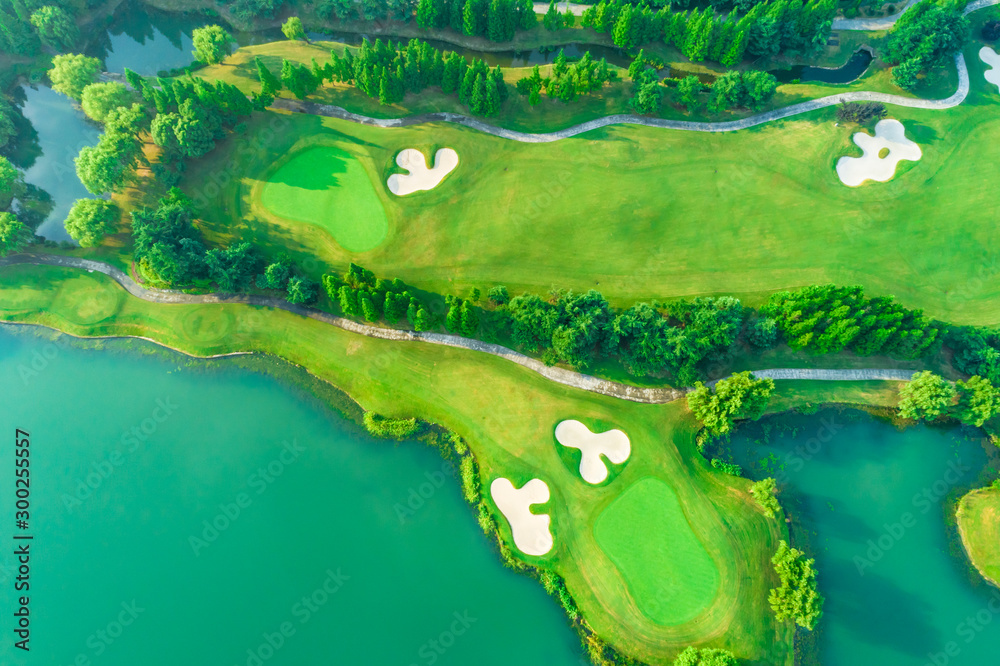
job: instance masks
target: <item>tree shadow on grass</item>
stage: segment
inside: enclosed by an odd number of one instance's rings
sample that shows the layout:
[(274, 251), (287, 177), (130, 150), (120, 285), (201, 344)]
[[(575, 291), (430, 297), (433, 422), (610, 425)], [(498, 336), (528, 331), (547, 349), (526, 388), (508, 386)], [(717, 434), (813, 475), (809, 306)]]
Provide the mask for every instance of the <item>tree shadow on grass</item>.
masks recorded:
[(938, 133), (936, 129), (915, 120), (910, 119), (904, 122), (907, 136), (917, 143), (923, 145), (932, 143), (938, 139)]
[(321, 191), (337, 187), (341, 183), (336, 174), (346, 173), (348, 160), (355, 159), (347, 153), (337, 148), (329, 146), (316, 146), (305, 149), (277, 170), (269, 179), (269, 184), (281, 184), (301, 190)]

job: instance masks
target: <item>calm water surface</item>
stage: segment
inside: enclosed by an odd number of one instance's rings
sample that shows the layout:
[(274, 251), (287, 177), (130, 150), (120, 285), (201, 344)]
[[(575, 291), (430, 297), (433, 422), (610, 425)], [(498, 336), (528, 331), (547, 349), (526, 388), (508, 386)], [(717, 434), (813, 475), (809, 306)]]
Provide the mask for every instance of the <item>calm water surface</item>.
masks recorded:
[[(989, 587), (971, 573), (946, 525), (953, 500), (978, 479), (985, 468), (997, 468), (996, 446), (969, 439), (961, 431), (914, 427), (902, 431), (859, 412), (824, 411), (814, 416), (785, 416), (765, 422), (799, 429), (781, 436), (772, 431), (769, 444), (760, 444), (762, 430), (752, 427), (731, 442), (736, 460), (748, 468), (763, 458), (767, 463), (754, 467), (754, 478), (773, 475), (783, 484), (782, 501), (796, 519), (796, 536), (808, 542), (807, 549), (816, 559), (821, 590), (827, 599), (817, 643), (819, 662), (825, 666), (846, 666), (888, 664), (895, 666), (982, 666), (1000, 663), (1000, 617), (988, 610), (1000, 603), (1000, 591)], [(946, 654), (950, 643), (955, 656)]]
[[(83, 655), (93, 664), (132, 666), (225, 666), (263, 663), (277, 665), (329, 664), (507, 666), (512, 663), (579, 666), (579, 643), (560, 609), (535, 582), (504, 569), (435, 451), (412, 441), (398, 445), (372, 439), (299, 392), (265, 376), (234, 368), (208, 371), (182, 367), (183, 358), (57, 348), (43, 340), (0, 332), (0, 422), (11, 438), (18, 427), (31, 434), (31, 657), (12, 648), (10, 614), (4, 611), (0, 664), (64, 666)], [(0, 501), (4, 546), (0, 559), (0, 608), (13, 609), (11, 535), (14, 493), (3, 492)], [(14, 459), (12, 445), (0, 448), (6, 491)], [(404, 520), (398, 511), (420, 491), (429, 498)]]

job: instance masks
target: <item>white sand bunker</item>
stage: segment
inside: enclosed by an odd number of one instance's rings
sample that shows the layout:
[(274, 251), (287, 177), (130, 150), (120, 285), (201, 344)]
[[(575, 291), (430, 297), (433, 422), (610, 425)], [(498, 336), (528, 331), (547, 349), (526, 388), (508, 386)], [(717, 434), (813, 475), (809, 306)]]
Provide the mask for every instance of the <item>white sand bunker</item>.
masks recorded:
[(608, 468), (600, 456), (605, 455), (612, 463), (619, 464), (624, 463), (630, 455), (630, 441), (625, 433), (616, 429), (600, 433), (594, 433), (584, 424), (575, 420), (566, 420), (559, 423), (555, 430), (555, 436), (558, 442), (564, 446), (579, 449), (582, 454), (580, 466), (580, 473), (583, 479), (591, 484), (599, 484), (608, 477)]
[(530, 505), (548, 502), (550, 494), (547, 484), (540, 479), (532, 479), (519, 489), (515, 489), (511, 481), (505, 478), (497, 478), (492, 482), (490, 490), (493, 500), (505, 517), (510, 525), (516, 547), (527, 555), (541, 556), (549, 552), (553, 545), (553, 538), (550, 531), (550, 515), (534, 514), (530, 512)]
[(1000, 90), (1000, 57), (995, 50), (985, 45), (979, 52), (979, 56), (983, 62), (992, 67), (984, 73), (986, 81), (997, 86)]
[[(890, 180), (893, 176), (900, 160), (918, 161), (923, 155), (918, 145), (905, 137), (905, 128), (899, 121), (892, 119), (883, 119), (876, 125), (874, 137), (862, 132), (854, 133), (853, 140), (865, 152), (861, 158), (844, 156), (839, 159), (836, 166), (837, 173), (843, 183), (852, 187), (858, 186), (868, 179), (883, 182)], [(880, 157), (880, 152), (884, 149), (888, 149), (888, 154), (884, 157)]]
[(423, 153), (415, 149), (405, 149), (397, 155), (396, 162), (400, 167), (407, 170), (410, 174), (393, 174), (389, 176), (387, 183), (389, 190), (397, 196), (403, 196), (419, 191), (432, 190), (458, 165), (458, 155), (452, 148), (442, 148), (437, 151), (434, 158), (434, 168), (428, 168)]

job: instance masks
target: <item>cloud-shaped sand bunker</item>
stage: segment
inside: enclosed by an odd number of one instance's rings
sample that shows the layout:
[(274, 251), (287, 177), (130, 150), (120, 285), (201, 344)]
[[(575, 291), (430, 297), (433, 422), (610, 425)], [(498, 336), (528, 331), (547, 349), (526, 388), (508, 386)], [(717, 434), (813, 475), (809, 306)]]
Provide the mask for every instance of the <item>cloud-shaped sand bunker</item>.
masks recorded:
[(984, 72), (984, 76), (987, 82), (998, 86), (1000, 90), (1000, 57), (995, 50), (985, 45), (979, 52), (979, 56), (983, 62), (992, 68)]
[(423, 153), (415, 149), (405, 149), (398, 154), (396, 160), (397, 165), (409, 172), (408, 174), (393, 174), (389, 176), (387, 183), (389, 190), (397, 196), (404, 196), (419, 191), (432, 190), (458, 165), (458, 155), (452, 148), (442, 148), (437, 151), (434, 158), (434, 168), (428, 168)]
[(630, 441), (625, 433), (616, 429), (600, 433), (594, 433), (584, 424), (575, 420), (565, 420), (558, 424), (555, 430), (556, 440), (564, 446), (579, 449), (582, 454), (580, 465), (580, 473), (584, 480), (591, 484), (599, 484), (608, 477), (608, 468), (600, 456), (605, 455), (612, 463), (619, 464), (624, 463), (630, 455)]
[(530, 512), (530, 505), (548, 502), (550, 494), (547, 484), (540, 479), (532, 479), (519, 489), (515, 488), (510, 480), (503, 478), (497, 478), (492, 482), (490, 490), (493, 500), (510, 525), (515, 546), (527, 555), (541, 556), (549, 552), (553, 545), (553, 538), (550, 529), (550, 515), (534, 514)]
[[(855, 133), (852, 140), (865, 152), (862, 157), (840, 157), (835, 168), (843, 184), (854, 187), (869, 179), (881, 182), (889, 181), (894, 174), (899, 161), (904, 160), (918, 161), (923, 155), (918, 145), (905, 137), (905, 128), (899, 121), (892, 119), (883, 119), (875, 127), (875, 137), (862, 132)], [(879, 156), (882, 149), (889, 149), (889, 154), (883, 158)]]

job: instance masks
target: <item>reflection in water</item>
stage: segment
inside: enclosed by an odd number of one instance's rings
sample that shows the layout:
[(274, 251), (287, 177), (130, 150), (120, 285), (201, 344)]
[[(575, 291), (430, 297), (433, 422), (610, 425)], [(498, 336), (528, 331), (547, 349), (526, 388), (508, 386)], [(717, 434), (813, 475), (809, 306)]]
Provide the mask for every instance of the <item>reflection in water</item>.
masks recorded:
[(23, 109), (24, 117), (31, 122), (37, 132), (40, 153), (25, 173), (25, 181), (46, 191), (51, 195), (53, 202), (52, 209), (38, 228), (37, 233), (52, 241), (70, 240), (63, 223), (74, 201), (80, 198), (93, 198), (76, 176), (74, 160), (82, 147), (96, 144), (100, 131), (99, 127), (87, 120), (79, 108), (75, 108), (70, 99), (43, 85), (31, 88), (24, 88), (26, 99)]

